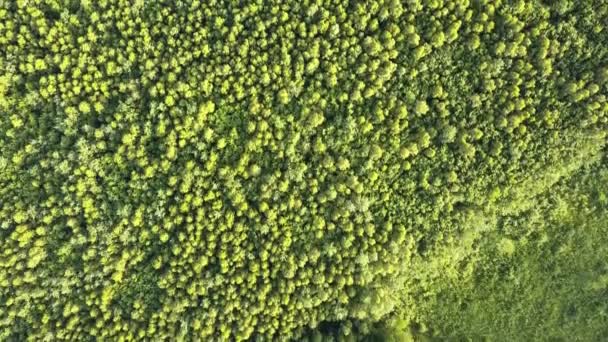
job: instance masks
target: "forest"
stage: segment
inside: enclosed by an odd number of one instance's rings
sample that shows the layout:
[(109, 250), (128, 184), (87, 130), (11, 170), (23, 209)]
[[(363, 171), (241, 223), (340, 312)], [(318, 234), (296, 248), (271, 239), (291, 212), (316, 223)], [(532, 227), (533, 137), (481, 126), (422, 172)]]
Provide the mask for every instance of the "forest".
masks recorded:
[(302, 341), (306, 342), (523, 341), (607, 341), (608, 333), (608, 1), (593, 0), (0, 0), (0, 341)]

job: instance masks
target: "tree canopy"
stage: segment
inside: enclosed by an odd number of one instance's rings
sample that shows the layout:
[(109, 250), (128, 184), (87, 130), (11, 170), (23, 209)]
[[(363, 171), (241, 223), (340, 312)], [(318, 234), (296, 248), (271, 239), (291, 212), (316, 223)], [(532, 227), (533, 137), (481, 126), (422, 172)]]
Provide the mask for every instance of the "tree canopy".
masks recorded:
[[(596, 1), (451, 0), (297, 1), (152, 0), (18, 0), (0, 2), (0, 340), (160, 340), (263, 341), (297, 339), (330, 322), (341, 322), (345, 337), (399, 312), (436, 278), (413, 274), (414, 269), (460, 276), (472, 274), (475, 269), (460, 261), (473, 251), (478, 237), (492, 227), (491, 218), (517, 216), (564, 179), (603, 159), (608, 131), (608, 4)], [(500, 240), (502, 255), (518, 254), (519, 243)], [(412, 325), (425, 312), (421, 310), (401, 317)]]

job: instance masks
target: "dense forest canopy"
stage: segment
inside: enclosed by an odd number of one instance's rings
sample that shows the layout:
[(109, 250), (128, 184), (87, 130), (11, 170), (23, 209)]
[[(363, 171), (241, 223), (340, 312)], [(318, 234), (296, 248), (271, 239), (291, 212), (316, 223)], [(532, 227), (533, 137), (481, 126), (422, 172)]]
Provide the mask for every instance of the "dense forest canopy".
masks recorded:
[[(19, 341), (93, 340), (262, 341), (297, 339), (351, 341), (362, 339), (489, 338), (493, 340), (536, 340), (546, 338), (608, 339), (608, 226), (606, 149), (608, 128), (608, 3), (595, 0), (378, 0), (367, 1), (157, 0), (0, 0), (0, 340)], [(527, 316), (546, 315), (543, 322)]]

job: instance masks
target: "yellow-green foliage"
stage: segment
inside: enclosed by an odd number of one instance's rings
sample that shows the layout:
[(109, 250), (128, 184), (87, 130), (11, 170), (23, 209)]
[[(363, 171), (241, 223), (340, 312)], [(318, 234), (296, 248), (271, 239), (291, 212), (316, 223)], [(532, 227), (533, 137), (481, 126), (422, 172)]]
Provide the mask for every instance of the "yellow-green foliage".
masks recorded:
[[(325, 321), (364, 326), (384, 318), (410, 299), (417, 283), (436, 280), (411, 271), (428, 262), (430, 274), (461, 278), (455, 263), (465, 260), (495, 216), (526, 209), (531, 198), (597, 158), (606, 144), (608, 128), (608, 41), (604, 25), (608, 20), (608, 5), (596, 1), (378, 0), (362, 2), (353, 1), (45, 0), (0, 1), (0, 340), (203, 340), (281, 340), (296, 338)], [(499, 242), (508, 255), (519, 253), (507, 242)]]

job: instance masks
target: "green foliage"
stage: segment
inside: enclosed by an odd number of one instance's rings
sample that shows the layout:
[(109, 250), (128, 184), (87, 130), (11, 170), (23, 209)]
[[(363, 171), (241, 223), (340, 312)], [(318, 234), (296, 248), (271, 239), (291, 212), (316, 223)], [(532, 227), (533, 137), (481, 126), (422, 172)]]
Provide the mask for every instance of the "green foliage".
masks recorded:
[[(608, 131), (608, 41), (603, 23), (608, 22), (608, 6), (592, 1), (281, 1), (125, 1), (20, 0), (0, 2), (0, 336), (0, 340), (200, 340), (223, 341), (295, 339), (310, 334), (313, 339), (353, 340), (360, 337), (404, 339), (424, 335), (426, 304), (438, 281), (465, 287), (478, 269), (470, 260), (480, 260), (477, 242), (504, 220), (534, 210), (537, 198), (602, 157)], [(495, 258), (517, 258), (528, 251), (518, 236), (494, 235)], [(391, 326), (395, 334), (387, 334), (378, 326)], [(603, 287), (603, 278), (594, 280), (595, 287)], [(433, 331), (446, 328), (438, 322)]]
[(474, 271), (462, 281), (454, 282), (441, 277), (423, 289), (432, 295), (416, 303), (417, 320), (433, 328), (427, 335), (443, 339), (508, 341), (521, 340), (566, 340), (599, 341), (608, 338), (608, 319), (607, 266), (608, 207), (602, 198), (608, 191), (608, 170), (605, 164), (585, 169), (571, 179), (557, 184), (548, 192), (535, 200), (535, 206), (516, 215), (500, 216), (495, 228), (485, 235), (468, 262), (474, 267)]

